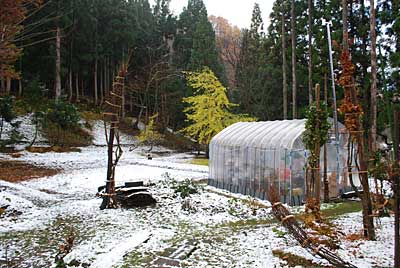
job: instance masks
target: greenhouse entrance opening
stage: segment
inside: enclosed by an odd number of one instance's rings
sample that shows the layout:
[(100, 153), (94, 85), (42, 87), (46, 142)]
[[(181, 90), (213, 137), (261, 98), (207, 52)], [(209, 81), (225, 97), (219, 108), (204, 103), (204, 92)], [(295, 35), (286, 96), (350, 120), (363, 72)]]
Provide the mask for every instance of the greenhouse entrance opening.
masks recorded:
[[(275, 187), (278, 191), (282, 202), (292, 205), (298, 205), (303, 203), (305, 197), (306, 165), (309, 152), (305, 149), (302, 139), (302, 135), (305, 130), (306, 119), (274, 121), (260, 122), (242, 122), (236, 123), (224, 129), (213, 138), (210, 143), (209, 179), (207, 184), (236, 193), (240, 193), (263, 199), (268, 199), (268, 193), (271, 186)], [(331, 123), (330, 139), (326, 145), (327, 151), (327, 172), (330, 189), (329, 195), (334, 198), (341, 192), (350, 188), (348, 180), (346, 163), (347, 149), (347, 134), (344, 126), (339, 123), (339, 141), (335, 142), (333, 119), (328, 119)], [(323, 147), (321, 147), (321, 181), (324, 166)]]

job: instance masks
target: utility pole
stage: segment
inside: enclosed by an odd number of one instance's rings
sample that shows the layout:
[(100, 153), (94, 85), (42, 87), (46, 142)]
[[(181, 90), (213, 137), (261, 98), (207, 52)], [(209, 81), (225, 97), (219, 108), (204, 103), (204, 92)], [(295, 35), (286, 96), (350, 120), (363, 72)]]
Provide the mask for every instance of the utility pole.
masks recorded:
[(332, 24), (332, 22), (323, 20), (323, 25), (326, 25), (327, 29), (328, 40), (329, 54), (330, 67), (332, 84), (332, 92), (334, 108), (333, 114), (334, 118), (335, 136), (336, 149), (337, 157), (336, 155), (337, 161), (337, 180), (339, 179), (340, 173), (339, 151), (339, 132), (338, 128), (337, 107), (336, 95), (335, 84), (334, 69), (333, 64), (332, 49), (331, 32), (330, 27)]

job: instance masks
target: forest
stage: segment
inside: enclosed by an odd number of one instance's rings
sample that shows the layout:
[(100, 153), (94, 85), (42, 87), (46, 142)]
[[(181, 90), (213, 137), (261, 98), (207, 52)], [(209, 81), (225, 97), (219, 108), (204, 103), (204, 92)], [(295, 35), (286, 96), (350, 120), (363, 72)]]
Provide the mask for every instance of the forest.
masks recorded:
[[(262, 14), (259, 3), (254, 3), (249, 28), (240, 28), (223, 17), (209, 14), (204, 0), (189, 0), (179, 14), (172, 10), (170, 0), (0, 0), (0, 266), (8, 267), (191, 267), (337, 267), (400, 267), (399, 232), (400, 175), (399, 121), (400, 101), (400, 6), (399, 0), (275, 0), (270, 14)], [(299, 137), (302, 149), (283, 148), (284, 153), (267, 158), (282, 137), (270, 137), (268, 148), (261, 144), (272, 132), (289, 138), (291, 131), (296, 131), (292, 147)], [(250, 127), (246, 135), (229, 131), (245, 121)], [(236, 139), (218, 140), (220, 133), (237, 134)], [(277, 128), (264, 133), (260, 126), (280, 123)], [(260, 143), (254, 144), (245, 139), (257, 136)], [(245, 140), (245, 148), (230, 142)], [(242, 156), (248, 157), (242, 167), (238, 167)], [(337, 148), (333, 156), (326, 153), (330, 148)], [(260, 165), (264, 162), (271, 161), (273, 168)], [(228, 149), (217, 149), (224, 142)]]
[[(399, 45), (398, 9), (396, 1), (378, 1), (376, 17), (370, 17), (370, 6), (363, 1), (348, 1), (346, 19), (341, 11), (342, 1), (318, 1), (309, 8), (306, 2), (295, 1), (293, 8), (290, 1), (275, 1), (268, 28), (264, 24), (258, 4), (254, 6), (250, 29), (239, 29), (221, 17), (208, 16), (206, 8), (202, 1), (189, 1), (187, 7), (177, 16), (171, 13), (168, 1), (157, 1), (152, 7), (148, 1), (53, 1), (42, 3), (33, 1), (22, 1), (22, 20), (11, 13), (2, 12), (4, 16), (12, 16), (15, 29), (1, 33), (5, 36), (2, 46), (1, 89), (3, 93), (29, 97), (30, 94), (40, 94), (49, 99), (62, 97), (73, 103), (86, 103), (94, 107), (100, 107), (110, 87), (119, 62), (129, 53), (131, 54), (125, 99), (124, 112), (136, 118), (141, 111), (146, 120), (155, 113), (159, 113), (158, 122), (164, 127), (180, 128), (185, 126), (182, 99), (193, 93), (184, 80), (183, 71), (199, 71), (205, 66), (211, 69), (226, 88), (230, 102), (238, 104), (237, 111), (248, 114), (264, 121), (288, 118), (304, 118), (308, 104), (312, 102), (313, 84), (330, 85), (329, 54), (325, 21), (332, 22), (333, 64), (337, 71), (342, 41), (347, 40), (353, 63), (357, 66), (355, 74), (366, 118), (370, 117), (370, 108), (375, 106), (376, 98), (370, 94), (371, 85), (376, 85), (376, 89), (383, 98), (378, 101), (378, 128), (383, 130), (387, 121), (384, 102), (398, 91)], [(347, 38), (343, 39), (343, 19), (347, 22)], [(371, 56), (375, 57), (374, 77), (371, 72)], [(373, 39), (371, 33), (370, 20), (375, 23)], [(337, 87), (338, 100), (343, 96), (343, 90)], [(364, 120), (366, 130), (370, 129), (369, 120)], [(374, 38), (374, 50), (370, 49)], [(330, 104), (333, 98), (329, 95), (328, 99)]]

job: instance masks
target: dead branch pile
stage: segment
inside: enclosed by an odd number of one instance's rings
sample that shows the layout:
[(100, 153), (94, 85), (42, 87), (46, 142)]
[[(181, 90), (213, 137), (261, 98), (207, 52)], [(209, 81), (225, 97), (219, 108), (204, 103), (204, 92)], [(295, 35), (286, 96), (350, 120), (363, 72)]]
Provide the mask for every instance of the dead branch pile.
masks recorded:
[(272, 213), (282, 224), (297, 241), (305, 248), (309, 250), (312, 254), (317, 255), (322, 258), (327, 260), (328, 262), (336, 267), (347, 268), (355, 268), (357, 267), (343, 260), (339, 257), (333, 253), (323, 245), (316, 242), (316, 240), (309, 236), (309, 234), (303, 229), (299, 223), (294, 217), (294, 215), (290, 214), (289, 210), (279, 202), (275, 202), (272, 207)]

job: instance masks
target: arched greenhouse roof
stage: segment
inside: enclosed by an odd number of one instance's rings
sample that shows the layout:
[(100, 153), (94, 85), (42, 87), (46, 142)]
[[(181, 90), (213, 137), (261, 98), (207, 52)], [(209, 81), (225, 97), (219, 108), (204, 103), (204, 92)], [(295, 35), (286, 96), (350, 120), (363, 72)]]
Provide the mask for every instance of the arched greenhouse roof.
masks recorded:
[[(226, 128), (220, 132), (211, 140), (211, 144), (218, 145), (238, 147), (243, 146), (267, 149), (304, 149), (301, 136), (305, 130), (306, 119), (297, 119), (293, 120), (289, 120), (257, 122), (238, 122)], [(332, 133), (334, 128), (333, 123), (333, 118), (328, 118), (331, 125)], [(343, 124), (339, 123), (339, 129), (345, 128)]]
[(295, 120), (272, 121), (260, 122), (238, 122), (224, 129), (213, 138), (211, 142), (216, 145), (235, 146), (244, 146), (261, 148), (266, 149), (293, 149), (296, 140), (301, 136), (305, 129), (305, 119), (297, 119)]

